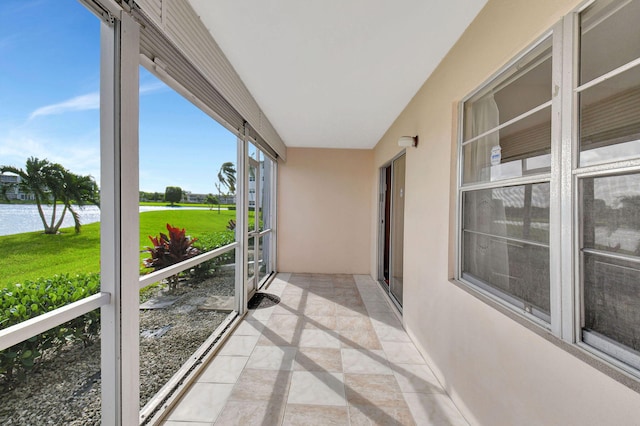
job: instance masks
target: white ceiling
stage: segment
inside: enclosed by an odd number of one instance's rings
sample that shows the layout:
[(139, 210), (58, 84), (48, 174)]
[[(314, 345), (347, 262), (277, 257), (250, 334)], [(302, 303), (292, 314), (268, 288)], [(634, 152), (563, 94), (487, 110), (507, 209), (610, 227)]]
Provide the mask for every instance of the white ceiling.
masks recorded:
[(267, 1), (263, 0), (189, 0), (192, 5), (287, 146), (372, 149), (488, 0), (334, 0), (312, 1), (290, 0)]

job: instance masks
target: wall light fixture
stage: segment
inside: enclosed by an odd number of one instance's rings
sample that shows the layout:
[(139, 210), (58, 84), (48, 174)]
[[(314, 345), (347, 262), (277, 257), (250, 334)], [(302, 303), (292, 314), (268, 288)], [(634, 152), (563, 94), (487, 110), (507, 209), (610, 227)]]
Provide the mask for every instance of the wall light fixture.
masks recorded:
[(409, 136), (401, 136), (398, 141), (398, 146), (401, 147), (417, 147), (418, 141), (418, 136), (416, 135), (415, 137)]

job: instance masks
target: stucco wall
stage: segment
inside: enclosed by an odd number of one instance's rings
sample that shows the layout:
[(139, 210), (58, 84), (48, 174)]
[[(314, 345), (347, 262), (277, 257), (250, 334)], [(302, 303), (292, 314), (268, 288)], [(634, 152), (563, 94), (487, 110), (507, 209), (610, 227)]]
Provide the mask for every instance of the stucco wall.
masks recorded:
[[(453, 275), (454, 244), (457, 102), (478, 86), (514, 56), (541, 35), (578, 4), (575, 0), (491, 0), (374, 149), (372, 201), (376, 199), (377, 169), (398, 153), (397, 140), (400, 135), (420, 135), (419, 147), (407, 149), (405, 230), (404, 322), (407, 330), (435, 368), (436, 374), (466, 417), (474, 424), (493, 425), (606, 425), (638, 424), (640, 417), (640, 395), (592, 367), (448, 281)], [(376, 276), (376, 223), (377, 209), (371, 209), (371, 276)]]
[(371, 192), (373, 183), (370, 177), (373, 161), (373, 150), (352, 150), (289, 148), (287, 161), (279, 163), (278, 188), (278, 270), (290, 272), (343, 273), (368, 273), (370, 269)]

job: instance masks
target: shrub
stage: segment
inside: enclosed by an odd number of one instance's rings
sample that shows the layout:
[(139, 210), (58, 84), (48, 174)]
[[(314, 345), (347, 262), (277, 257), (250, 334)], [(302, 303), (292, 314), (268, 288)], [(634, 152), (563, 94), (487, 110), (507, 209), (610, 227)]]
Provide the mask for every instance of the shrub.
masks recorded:
[(196, 247), (204, 252), (214, 250), (232, 243), (235, 242), (235, 235), (234, 231), (219, 231), (217, 232), (212, 232), (201, 236), (194, 245)]
[[(42, 314), (64, 306), (96, 293), (100, 290), (100, 274), (71, 275), (57, 275), (52, 278), (43, 278), (33, 281), (9, 285), (0, 290), (0, 328), (6, 328)], [(45, 351), (56, 351), (71, 341), (82, 341), (85, 346), (98, 334), (99, 328), (100, 312), (96, 310), (86, 314), (15, 345), (0, 352), (0, 377), (10, 384), (17, 379), (23, 379), (26, 373), (34, 367)]]
[[(148, 236), (154, 247), (145, 247), (146, 251), (151, 254), (151, 257), (143, 260), (144, 267), (151, 268), (156, 271), (183, 261), (200, 254), (200, 250), (192, 245), (197, 239), (186, 236), (185, 228), (181, 229), (174, 227), (167, 223), (166, 225), (169, 235), (162, 233), (157, 237)], [(173, 290), (177, 287), (178, 277), (179, 276), (175, 275), (169, 278), (170, 289)]]
[[(203, 252), (211, 251), (235, 242), (235, 231), (220, 231), (218, 232), (214, 232), (200, 236), (198, 240), (194, 245)], [(233, 250), (198, 265), (194, 268), (193, 272), (196, 277), (201, 278), (209, 276), (221, 265), (231, 263), (236, 259)]]

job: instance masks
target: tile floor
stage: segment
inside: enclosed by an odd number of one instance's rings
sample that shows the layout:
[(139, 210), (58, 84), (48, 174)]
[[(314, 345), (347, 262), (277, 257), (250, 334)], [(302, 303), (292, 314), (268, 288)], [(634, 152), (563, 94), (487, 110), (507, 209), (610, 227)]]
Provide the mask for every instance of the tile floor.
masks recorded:
[(399, 320), (378, 284), (367, 276), (353, 275), (287, 274), (280, 273), (264, 291), (279, 296), (282, 301), (275, 306), (250, 311), (219, 352), (162, 424), (169, 426), (243, 425), (468, 425), (445, 392), (403, 329)]

